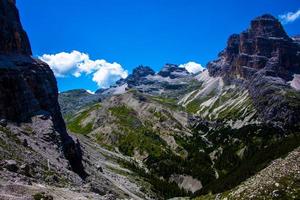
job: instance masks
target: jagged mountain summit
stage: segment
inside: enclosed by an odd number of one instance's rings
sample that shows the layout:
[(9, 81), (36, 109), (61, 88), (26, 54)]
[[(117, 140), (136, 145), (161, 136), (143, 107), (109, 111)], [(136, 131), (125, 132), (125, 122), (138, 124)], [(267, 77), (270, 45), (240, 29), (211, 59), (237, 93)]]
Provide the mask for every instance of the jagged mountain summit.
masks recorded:
[(230, 36), (227, 47), (220, 55), (219, 59), (210, 63), (208, 67), (211, 75), (223, 74), (239, 76), (243, 78), (249, 79), (258, 71), (262, 71), (271, 75), (280, 77), (287, 81), (292, 79), (293, 74), (299, 73), (299, 45), (292, 40), (286, 33), (278, 20), (272, 16), (268, 15), (264, 15), (253, 20), (249, 29), (241, 33)]
[(124, 84), (128, 84), (126, 85), (131, 88), (132, 87), (137, 86), (143, 84), (147, 84), (147, 82), (148, 82), (146, 77), (149, 75), (153, 75), (155, 74), (154, 70), (147, 66), (138, 66), (137, 68), (133, 69), (132, 75), (131, 73), (126, 79), (122, 79), (116, 82), (116, 84), (120, 86)]
[[(299, 70), (299, 43), (287, 35), (279, 21), (271, 15), (263, 15), (254, 19), (247, 30), (239, 34), (235, 34), (229, 37), (226, 48), (221, 52), (216, 60), (209, 63), (206, 70), (197, 74), (190, 74), (184, 69), (172, 64), (166, 64), (159, 73), (155, 73), (148, 67), (139, 66), (125, 79), (120, 80), (112, 87), (98, 92), (95, 96), (101, 97), (101, 101), (96, 102), (86, 101), (77, 112), (65, 116), (70, 131), (78, 134), (82, 134), (109, 150), (119, 152), (132, 158), (134, 162), (130, 164), (129, 168), (137, 173), (148, 181), (162, 198), (186, 195), (214, 193), (223, 193), (225, 199), (227, 191), (233, 191), (236, 186), (265, 167), (273, 160), (284, 155), (299, 146), (299, 121), (300, 95), (298, 86)], [(282, 176), (293, 183), (293, 189), (297, 190), (295, 183), (299, 179), (290, 177), (291, 172)], [(284, 195), (293, 197), (294, 193), (285, 188), (281, 188)], [(272, 193), (265, 193), (265, 198), (271, 198)], [(62, 101), (62, 108), (66, 103)]]
[(297, 105), (298, 93), (294, 90), (299, 90), (296, 83), (299, 82), (300, 64), (300, 49), (299, 44), (289, 37), (287, 35), (280, 23), (277, 19), (269, 15), (264, 15), (253, 20), (249, 29), (243, 33), (233, 35), (229, 38), (226, 49), (220, 53), (219, 58), (215, 61), (209, 63), (207, 67), (210, 75), (214, 77), (221, 76), (227, 82), (242, 82), (249, 91), (251, 98), (254, 102), (255, 106), (259, 112), (260, 117), (265, 121), (274, 122), (278, 122), (277, 125), (282, 127), (286, 126), (288, 127), (296, 125), (299, 127), (299, 116), (300, 111)]

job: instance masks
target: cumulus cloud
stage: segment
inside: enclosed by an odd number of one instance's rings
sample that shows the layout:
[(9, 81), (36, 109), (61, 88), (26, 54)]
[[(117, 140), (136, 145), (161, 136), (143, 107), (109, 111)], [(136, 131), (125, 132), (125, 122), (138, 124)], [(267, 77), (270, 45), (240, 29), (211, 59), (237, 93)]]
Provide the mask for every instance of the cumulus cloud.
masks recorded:
[(183, 64), (179, 65), (179, 67), (184, 68), (189, 72), (191, 73), (195, 73), (194, 74), (204, 70), (204, 69), (201, 64), (191, 61), (190, 62)]
[(87, 75), (92, 74), (92, 80), (97, 83), (99, 87), (107, 88), (116, 81), (121, 78), (127, 78), (128, 74), (127, 70), (124, 70), (121, 65), (115, 62), (111, 63), (107, 62), (108, 61), (102, 59), (98, 60), (91, 60), (88, 54), (82, 53), (78, 51), (72, 51), (71, 53), (63, 52), (56, 54), (45, 54), (40, 57), (40, 59), (48, 64), (54, 73), (56, 77), (63, 77), (71, 75), (75, 77), (79, 77), (83, 74)]
[(285, 24), (293, 22), (299, 18), (300, 16), (300, 9), (299, 9), (295, 12), (289, 12), (282, 15), (279, 15), (279, 17), (282, 23)]

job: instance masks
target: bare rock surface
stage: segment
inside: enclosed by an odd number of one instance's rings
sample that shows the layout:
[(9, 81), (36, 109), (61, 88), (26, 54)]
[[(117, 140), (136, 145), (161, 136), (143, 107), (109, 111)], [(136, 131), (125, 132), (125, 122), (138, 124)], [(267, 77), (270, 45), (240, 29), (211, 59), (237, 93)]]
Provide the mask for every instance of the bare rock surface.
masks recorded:
[(20, 54), (31, 55), (31, 49), (30, 45), (29, 40), (26, 33), (23, 29), (19, 18), (19, 14), (17, 9), (15, 5), (15, 0), (1, 0), (0, 3), (0, 39), (1, 37), (0, 44), (0, 53), (3, 54), (7, 54), (16, 53)]

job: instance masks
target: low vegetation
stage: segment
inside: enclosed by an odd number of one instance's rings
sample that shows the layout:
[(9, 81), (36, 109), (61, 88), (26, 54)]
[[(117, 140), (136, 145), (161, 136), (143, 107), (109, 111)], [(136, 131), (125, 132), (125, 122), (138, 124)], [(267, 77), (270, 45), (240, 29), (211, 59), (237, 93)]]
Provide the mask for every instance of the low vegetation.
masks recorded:
[(159, 156), (163, 152), (166, 146), (165, 142), (150, 128), (152, 127), (146, 127), (137, 117), (137, 115), (134, 110), (124, 105), (121, 106), (113, 107), (109, 109), (112, 115), (116, 117), (116, 121), (121, 132), (117, 133), (119, 139), (118, 140), (117, 145), (122, 153), (129, 156), (133, 156), (136, 150), (140, 155), (146, 154), (144, 155), (148, 155)]
[(102, 106), (98, 103), (87, 108), (76, 114), (75, 115), (74, 117), (69, 117), (69, 119), (67, 122), (67, 127), (71, 132), (81, 134), (86, 135), (92, 131), (93, 126), (93, 122), (90, 122), (85, 125), (82, 125), (82, 121), (87, 118), (90, 114), (91, 111), (99, 109)]

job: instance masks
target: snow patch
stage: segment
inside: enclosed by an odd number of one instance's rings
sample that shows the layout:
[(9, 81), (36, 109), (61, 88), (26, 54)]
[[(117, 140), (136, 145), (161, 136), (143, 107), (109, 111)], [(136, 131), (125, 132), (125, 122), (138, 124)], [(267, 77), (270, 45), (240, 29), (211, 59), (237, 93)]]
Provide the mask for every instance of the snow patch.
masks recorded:
[(95, 94), (96, 93), (90, 90), (86, 90), (87, 93), (91, 94)]

